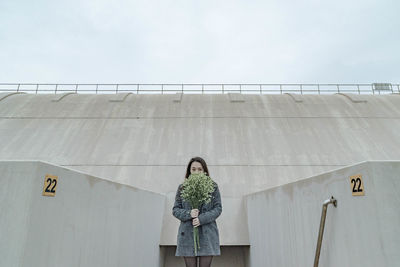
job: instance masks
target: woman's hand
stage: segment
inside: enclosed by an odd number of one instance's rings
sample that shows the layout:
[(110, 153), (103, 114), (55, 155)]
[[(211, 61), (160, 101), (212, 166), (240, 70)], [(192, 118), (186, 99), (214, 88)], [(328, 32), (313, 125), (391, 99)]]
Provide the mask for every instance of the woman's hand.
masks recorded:
[(198, 227), (200, 224), (199, 219), (198, 218), (194, 218), (192, 221), (192, 223), (194, 227)]
[(197, 218), (199, 213), (199, 210), (197, 209), (192, 209), (191, 212), (191, 217), (194, 218), (192, 221), (193, 226), (196, 227), (200, 225), (199, 219)]
[(199, 210), (197, 209), (192, 209), (191, 212), (192, 213), (190, 213), (192, 218), (197, 218), (199, 213)]

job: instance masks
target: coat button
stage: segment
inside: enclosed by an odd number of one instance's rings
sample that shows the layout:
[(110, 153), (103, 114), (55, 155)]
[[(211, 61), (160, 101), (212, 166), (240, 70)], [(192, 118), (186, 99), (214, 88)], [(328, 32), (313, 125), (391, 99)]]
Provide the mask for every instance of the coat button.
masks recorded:
[(184, 235), (184, 232), (181, 232), (181, 235)]

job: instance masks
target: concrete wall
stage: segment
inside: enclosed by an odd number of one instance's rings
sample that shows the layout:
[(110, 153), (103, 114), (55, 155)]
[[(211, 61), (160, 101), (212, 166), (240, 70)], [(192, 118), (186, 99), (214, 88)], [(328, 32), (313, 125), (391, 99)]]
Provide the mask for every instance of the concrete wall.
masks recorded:
[[(172, 215), (172, 206), (178, 184), (183, 181), (186, 165), (191, 157), (199, 155), (207, 161), (212, 176), (219, 184), (222, 197), (223, 211), (217, 222), (220, 229), (221, 245), (249, 245), (246, 214), (242, 199), (243, 195), (277, 186), (366, 160), (385, 160), (400, 159), (400, 95), (394, 95), (296, 95), (240, 95), (242, 102), (232, 101), (230, 95), (147, 95), (113, 95), (73, 94), (64, 96), (49, 94), (38, 95), (26, 94), (15, 94), (0, 100), (0, 160), (42, 160), (108, 179), (166, 195), (161, 245), (176, 245), (176, 235), (179, 223)], [(113, 101), (118, 98), (122, 101)]]
[[(0, 266), (15, 267), (25, 267), (38, 266), (42, 267), (101, 266), (163, 266), (164, 259), (160, 257), (160, 251), (159, 244), (161, 232), (161, 225), (165, 202), (165, 196), (92, 176), (65, 168), (41, 162), (34, 162), (0, 161)], [(55, 197), (48, 197), (42, 196), (45, 174), (58, 175), (58, 183)]]
[[(307, 179), (252, 194), (246, 196), (246, 205), (248, 213), (249, 235), (251, 245), (250, 249), (249, 266), (288, 266), (313, 266), (323, 201), (333, 196), (337, 199), (338, 203), (337, 209), (329, 204), (319, 266), (330, 267), (380, 266), (385, 267), (400, 266), (400, 208), (400, 161), (395, 162), (366, 162), (343, 168)], [(365, 192), (365, 196), (352, 196), (349, 177), (357, 174), (362, 174)]]
[[(301, 96), (285, 95), (241, 95), (243, 102), (233, 102), (229, 95), (184, 95), (180, 97), (173, 95), (118, 95), (86, 95), (72, 94), (63, 96), (50, 94), (39, 95), (25, 94), (14, 94), (0, 100), (0, 160), (43, 160), (147, 190), (167, 195), (161, 243), (165, 245), (175, 245), (178, 222), (170, 212), (178, 183), (182, 183), (186, 165), (190, 158), (197, 155), (204, 157), (208, 163), (212, 177), (219, 183), (224, 209), (218, 221), (221, 228), (221, 245), (249, 245), (248, 235), (242, 200), (243, 195), (280, 185), (365, 160), (381, 160), (400, 159), (400, 141), (397, 136), (400, 129), (400, 95), (373, 96), (369, 95), (305, 95)], [(228, 233), (237, 232), (235, 236)], [(112, 101), (118, 98), (123, 101)]]

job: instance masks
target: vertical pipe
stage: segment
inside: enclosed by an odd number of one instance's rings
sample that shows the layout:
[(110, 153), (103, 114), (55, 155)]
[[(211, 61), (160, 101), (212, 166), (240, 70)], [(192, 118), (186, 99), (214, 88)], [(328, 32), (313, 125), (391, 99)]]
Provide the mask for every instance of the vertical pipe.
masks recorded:
[[(317, 244), (322, 244), (323, 235), (325, 223), (326, 217), (327, 206), (323, 204), (321, 218), (320, 222), (320, 226), (318, 238)], [(314, 263), (314, 267), (318, 267), (320, 254), (320, 250), (321, 250), (319, 246), (317, 246), (315, 258)]]
[(314, 262), (314, 267), (318, 267), (321, 248), (322, 243), (323, 235), (325, 224), (326, 219), (327, 207), (329, 204), (333, 204), (336, 208), (337, 204), (337, 201), (332, 195), (330, 199), (324, 201), (322, 209), (320, 224), (319, 233), (318, 237), (316, 250)]

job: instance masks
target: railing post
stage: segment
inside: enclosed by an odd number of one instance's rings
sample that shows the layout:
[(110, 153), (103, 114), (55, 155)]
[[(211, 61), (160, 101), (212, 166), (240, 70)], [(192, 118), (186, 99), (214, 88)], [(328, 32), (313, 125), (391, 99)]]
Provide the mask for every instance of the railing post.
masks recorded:
[(242, 93), (241, 84), (239, 84), (239, 89), (240, 93)]
[(17, 92), (19, 92), (20, 87), (20, 83), (19, 85), (18, 83)]
[(280, 84), (280, 94), (282, 94), (282, 84)]
[(118, 94), (119, 84), (117, 84), (116, 87), (116, 94)]
[(78, 89), (78, 84), (76, 84), (75, 87), (75, 93), (77, 93)]
[(137, 95), (139, 92), (139, 84), (137, 84)]
[(317, 85), (318, 89), (318, 93), (320, 96), (320, 84)]
[(184, 85), (182, 83), (181, 87), (181, 91), (183, 95), (184, 89)]
[(36, 86), (36, 95), (38, 93), (38, 89), (39, 85), (38, 83)]
[(360, 94), (360, 91), (359, 84), (357, 84), (358, 93)]
[(224, 84), (222, 84), (222, 94), (224, 94)]
[(163, 83), (161, 86), (161, 92), (163, 95)]
[(337, 92), (340, 93), (339, 84), (337, 84)]
[(262, 85), (260, 83), (259, 88), (260, 86), (260, 94), (262, 94)]
[(58, 84), (56, 84), (55, 91), (55, 95), (57, 92)]
[(303, 84), (300, 84), (300, 88), (301, 96), (303, 94), (302, 85)]
[(202, 84), (202, 94), (204, 94), (204, 84)]

